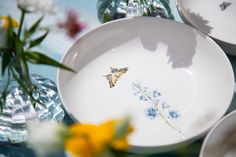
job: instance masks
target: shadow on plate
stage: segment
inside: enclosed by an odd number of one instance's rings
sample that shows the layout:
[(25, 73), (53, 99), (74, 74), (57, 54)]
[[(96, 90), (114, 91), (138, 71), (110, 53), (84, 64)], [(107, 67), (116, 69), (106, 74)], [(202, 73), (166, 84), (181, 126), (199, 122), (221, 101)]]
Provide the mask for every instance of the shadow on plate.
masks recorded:
[[(195, 27), (200, 30), (204, 31), (205, 34), (210, 34), (212, 29), (214, 29), (209, 25), (209, 21), (203, 18), (203, 16), (202, 16), (198, 13), (192, 12), (188, 9), (184, 11), (189, 17), (188, 20), (184, 15), (184, 14), (179, 7), (177, 7), (181, 18), (183, 21), (185, 23), (191, 26)], [(198, 26), (193, 26), (193, 24), (194, 23)]]
[[(143, 48), (148, 50), (149, 52), (162, 53), (161, 51), (156, 51), (159, 44), (163, 44), (167, 47), (167, 51), (168, 63), (170, 63), (173, 69), (178, 68), (187, 68), (192, 65), (192, 59), (196, 52), (197, 42), (197, 36), (208, 37), (203, 34), (196, 33), (196, 30), (191, 27), (169, 20), (159, 19), (152, 20), (148, 20), (148, 18), (142, 18), (141, 21), (138, 17), (131, 20), (121, 20), (114, 25), (114, 23), (109, 23), (87, 34), (87, 37), (91, 42), (89, 49), (82, 46), (74, 48), (82, 52), (84, 50), (92, 52), (87, 55), (83, 55), (83, 60), (80, 60), (80, 66), (76, 69), (81, 69), (88, 63), (96, 58), (102, 54), (111, 50), (123, 44), (135, 39), (140, 39)], [(96, 31), (96, 37), (102, 37), (101, 41), (97, 38), (98, 39), (93, 39), (93, 32)], [(79, 52), (77, 57), (81, 57)], [(156, 38), (152, 37), (156, 34)], [(143, 28), (147, 28), (144, 31)]]

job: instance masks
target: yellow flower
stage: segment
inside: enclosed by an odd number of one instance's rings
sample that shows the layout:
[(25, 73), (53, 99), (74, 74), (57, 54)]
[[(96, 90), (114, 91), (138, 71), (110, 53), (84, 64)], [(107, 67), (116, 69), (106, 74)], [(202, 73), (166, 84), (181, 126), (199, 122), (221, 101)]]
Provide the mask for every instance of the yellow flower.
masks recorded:
[(118, 121), (112, 120), (104, 123), (100, 125), (86, 124), (75, 124), (70, 127), (70, 131), (72, 135), (65, 143), (65, 147), (73, 156), (80, 157), (90, 157), (101, 154), (108, 149), (109, 146), (115, 149), (121, 150), (125, 150), (128, 149), (128, 142), (127, 138), (130, 133), (132, 132), (132, 128), (129, 128), (129, 130), (127, 134), (119, 139), (115, 137), (116, 125), (117, 127)]
[(82, 157), (91, 157), (97, 154), (99, 154), (103, 152), (107, 143), (109, 143), (110, 140), (111, 142), (112, 136), (108, 134), (110, 134), (110, 131), (105, 132), (103, 132), (107, 130), (105, 129), (101, 126), (90, 124), (74, 124), (76, 125), (72, 125), (70, 129), (72, 136), (67, 142), (66, 140), (65, 146), (66, 148), (72, 155)]
[(116, 138), (112, 141), (111, 146), (116, 149), (119, 150), (128, 150), (129, 146), (128, 141), (128, 136), (135, 130), (130, 126), (129, 125), (128, 131), (124, 136), (120, 138)]
[[(7, 16), (0, 16), (0, 25), (4, 25), (3, 26), (6, 30), (9, 26), (9, 22), (10, 22)], [(11, 18), (10, 18), (12, 22), (13, 27), (18, 27), (19, 25), (17, 21), (15, 19)]]

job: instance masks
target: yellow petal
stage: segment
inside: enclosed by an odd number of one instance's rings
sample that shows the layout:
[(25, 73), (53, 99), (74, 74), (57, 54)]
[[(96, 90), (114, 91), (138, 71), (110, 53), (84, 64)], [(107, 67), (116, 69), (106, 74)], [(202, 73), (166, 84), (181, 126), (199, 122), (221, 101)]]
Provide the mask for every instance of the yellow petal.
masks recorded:
[(100, 126), (91, 124), (75, 124), (70, 127), (70, 130), (72, 134), (72, 136), (71, 138), (76, 140), (81, 140), (85, 141), (86, 147), (89, 148), (90, 154), (99, 154), (103, 152), (106, 146), (109, 141), (109, 139), (107, 139), (106, 132), (102, 132), (104, 131)]
[[(7, 16), (0, 16), (0, 23), (3, 23), (3, 26), (6, 30), (9, 26), (9, 20)], [(14, 28), (19, 26), (18, 22), (16, 22), (18, 21), (12, 18), (10, 18), (12, 22), (12, 24)]]
[(99, 125), (89, 124), (75, 124), (70, 127), (70, 131), (72, 135), (70, 139), (66, 141), (65, 146), (68, 151), (72, 154), (77, 157), (88, 157), (95, 156), (101, 154), (109, 147), (106, 146), (110, 146), (118, 150), (127, 150), (129, 146), (128, 141), (128, 135), (133, 131), (133, 127), (129, 127), (129, 131), (128, 129), (126, 136), (125, 134), (122, 138), (117, 139), (115, 136), (116, 127), (118, 123), (118, 121), (113, 120), (105, 122)]
[(121, 139), (114, 140), (111, 145), (112, 145), (112, 147), (118, 150), (128, 150), (129, 146), (127, 137), (125, 137)]
[(92, 153), (89, 148), (87, 143), (84, 139), (78, 138), (71, 138), (66, 141), (65, 146), (66, 150), (74, 156), (77, 157), (92, 157)]

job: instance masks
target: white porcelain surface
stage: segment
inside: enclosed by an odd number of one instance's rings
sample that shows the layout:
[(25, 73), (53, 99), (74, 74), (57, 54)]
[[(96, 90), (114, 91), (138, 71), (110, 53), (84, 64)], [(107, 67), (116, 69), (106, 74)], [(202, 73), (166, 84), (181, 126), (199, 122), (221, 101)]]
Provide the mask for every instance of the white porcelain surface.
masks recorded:
[(235, 157), (236, 155), (236, 122), (236, 111), (233, 111), (233, 112), (229, 114), (217, 123), (211, 130), (206, 137), (201, 149), (200, 156), (201, 157)]
[[(229, 53), (236, 55), (236, 36), (235, 38), (236, 30), (236, 1), (234, 0), (176, 0), (177, 2), (178, 8), (182, 17), (184, 18), (183, 21), (187, 20), (189, 23), (197, 28), (201, 31), (209, 35), (215, 39), (219, 41), (224, 42), (223, 44), (225, 45), (227, 50), (226, 52)], [(228, 48), (233, 48), (234, 49), (230, 49)]]
[[(234, 88), (234, 80), (232, 68), (224, 52), (208, 37), (193, 28), (183, 24), (172, 21), (147, 17), (137, 17), (139, 18), (117, 20), (103, 25), (88, 33), (75, 43), (62, 60), (63, 63), (79, 71), (75, 74), (61, 70), (58, 73), (58, 80), (59, 92), (65, 107), (70, 114), (77, 120), (83, 123), (98, 123), (113, 118), (120, 118), (126, 115), (132, 115), (132, 123), (135, 128), (135, 132), (130, 139), (131, 151), (135, 152), (148, 153), (168, 150), (174, 148), (178, 145), (186, 143), (206, 133), (216, 121), (222, 117), (228, 108), (232, 98)], [(120, 76), (114, 87), (110, 88), (109, 83), (105, 75), (111, 73), (110, 67), (117, 68), (123, 68), (128, 67), (128, 71)], [(145, 97), (153, 91), (146, 102), (140, 95), (136, 95), (138, 87), (132, 87), (132, 83), (142, 83), (139, 87), (149, 92)], [(162, 104), (163, 108), (159, 108), (160, 110), (148, 113), (148, 109), (153, 108), (157, 109)], [(162, 96), (155, 97), (160, 92)], [(154, 105), (158, 100), (158, 105)]]

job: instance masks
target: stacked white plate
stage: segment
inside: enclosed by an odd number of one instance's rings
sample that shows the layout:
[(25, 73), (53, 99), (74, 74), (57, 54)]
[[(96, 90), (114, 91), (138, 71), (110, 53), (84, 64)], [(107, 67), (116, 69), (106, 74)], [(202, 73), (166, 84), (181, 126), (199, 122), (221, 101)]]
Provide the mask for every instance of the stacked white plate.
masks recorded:
[(204, 143), (203, 143), (200, 155), (200, 157), (235, 157), (236, 155), (236, 111), (233, 111), (233, 112), (229, 114), (221, 120), (214, 126), (205, 139)]
[(179, 12), (183, 20), (184, 21), (192, 25), (201, 31), (212, 37), (225, 51), (227, 53), (234, 55), (236, 55), (236, 1), (234, 0), (176, 0)]
[(92, 123), (97, 124), (112, 118), (118, 119), (130, 114), (135, 131), (132, 135), (129, 140), (132, 152), (145, 153), (150, 153), (164, 151), (175, 148), (180, 145), (188, 143), (204, 135), (225, 113), (228, 108), (232, 98), (234, 89), (234, 78), (231, 65), (227, 57), (220, 47), (209, 37), (195, 29), (186, 25), (173, 21), (148, 17), (140, 17), (118, 20), (105, 24), (93, 30), (78, 40), (66, 54), (61, 62), (75, 69), (78, 73), (71, 73), (63, 70), (59, 70), (58, 75), (58, 80), (59, 92), (65, 107), (69, 114), (76, 120), (82, 123)]

